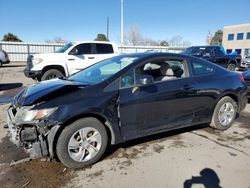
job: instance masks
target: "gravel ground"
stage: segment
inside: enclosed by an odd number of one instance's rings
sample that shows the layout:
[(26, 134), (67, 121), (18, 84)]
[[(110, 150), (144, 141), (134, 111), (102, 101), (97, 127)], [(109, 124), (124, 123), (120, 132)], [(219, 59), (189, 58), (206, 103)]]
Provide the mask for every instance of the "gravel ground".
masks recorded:
[[(136, 140), (110, 148), (108, 150), (102, 160), (91, 167), (85, 169), (74, 171), (66, 168), (58, 161), (36, 160), (9, 167), (10, 161), (25, 158), (26, 154), (20, 149), (15, 147), (7, 138), (7, 130), (2, 127), (6, 122), (6, 110), (9, 104), (0, 104), (0, 183), (1, 187), (82, 187), (131, 187), (135, 188), (144, 187), (168, 187), (172, 188), (183, 187), (203, 187), (250, 188), (250, 103), (247, 107), (229, 130), (222, 132), (213, 130), (206, 125), (201, 125), (190, 128), (170, 132)], [(22, 83), (25, 88), (35, 82), (25, 77), (22, 72), (25, 67), (20, 64), (9, 64), (11, 65), (0, 68), (0, 84), (13, 83)], [(21, 88), (4, 91), (0, 91), (0, 98), (14, 96)]]

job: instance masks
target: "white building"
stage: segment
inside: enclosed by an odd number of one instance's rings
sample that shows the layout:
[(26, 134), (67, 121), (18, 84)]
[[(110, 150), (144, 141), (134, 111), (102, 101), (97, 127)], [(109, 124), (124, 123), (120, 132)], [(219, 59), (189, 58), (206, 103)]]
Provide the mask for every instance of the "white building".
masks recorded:
[(246, 56), (250, 56), (250, 23), (246, 24), (234, 25), (229, 26), (225, 26), (223, 32), (223, 39), (222, 43), (227, 52), (229, 53), (233, 51), (236, 51), (244, 57)]

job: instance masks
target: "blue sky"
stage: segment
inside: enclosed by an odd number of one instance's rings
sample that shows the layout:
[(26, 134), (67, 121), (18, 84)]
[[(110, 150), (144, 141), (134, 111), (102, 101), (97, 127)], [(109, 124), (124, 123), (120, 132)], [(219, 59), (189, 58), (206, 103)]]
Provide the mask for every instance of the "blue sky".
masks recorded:
[[(106, 34), (106, 20), (108, 16), (110, 20), (110, 39), (115, 42), (119, 42), (120, 32), (120, 0), (35, 0), (0, 0), (0, 40), (6, 32), (10, 32), (16, 35), (25, 42), (43, 42), (47, 39), (52, 39), (55, 37), (61, 37), (68, 40), (93, 40), (99, 32)], [(192, 45), (205, 44), (205, 39), (209, 31), (213, 33), (218, 29), (223, 29), (223, 26), (237, 24), (250, 23), (250, 0), (157, 0), (124, 0), (124, 31), (126, 32), (131, 25), (137, 25), (144, 37), (150, 38), (156, 40), (168, 39), (175, 35), (181, 36), (186, 40), (190, 41)]]

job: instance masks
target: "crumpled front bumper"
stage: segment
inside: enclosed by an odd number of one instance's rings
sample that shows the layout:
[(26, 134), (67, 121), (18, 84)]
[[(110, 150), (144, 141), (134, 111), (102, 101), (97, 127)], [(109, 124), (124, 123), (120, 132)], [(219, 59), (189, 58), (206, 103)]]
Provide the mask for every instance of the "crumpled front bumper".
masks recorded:
[(48, 145), (47, 141), (43, 136), (43, 135), (38, 132), (36, 126), (31, 124), (18, 124), (17, 120), (15, 119), (15, 115), (13, 112), (13, 107), (8, 108), (7, 117), (7, 122), (9, 130), (8, 136), (9, 136), (11, 142), (18, 146), (19, 147), (23, 147), (28, 154), (29, 154), (31, 159), (35, 159), (50, 155), (49, 154)]

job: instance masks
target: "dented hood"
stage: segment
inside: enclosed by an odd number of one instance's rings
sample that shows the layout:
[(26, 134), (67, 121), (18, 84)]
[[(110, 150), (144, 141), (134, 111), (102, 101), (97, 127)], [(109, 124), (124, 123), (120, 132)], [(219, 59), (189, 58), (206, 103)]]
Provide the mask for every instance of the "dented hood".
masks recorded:
[(22, 91), (14, 98), (14, 104), (15, 102), (17, 106), (26, 106), (35, 104), (37, 102), (42, 102), (42, 100), (46, 100), (47, 95), (48, 96), (53, 97), (59, 96), (58, 95), (57, 91), (62, 91), (61, 94), (64, 94), (75, 91), (74, 90), (75, 87), (76, 89), (80, 86), (86, 86), (86, 84), (78, 82), (67, 80), (58, 79), (54, 79), (52, 80), (44, 81), (33, 85)]

